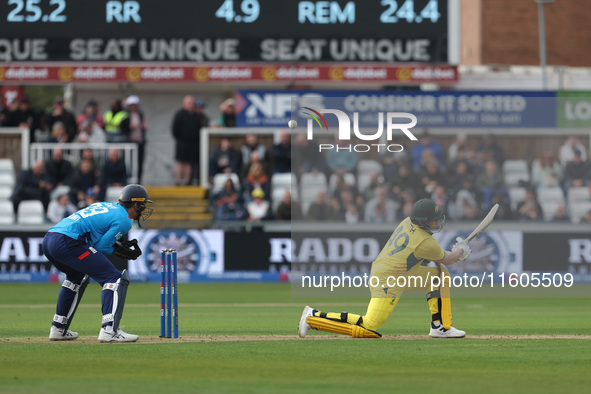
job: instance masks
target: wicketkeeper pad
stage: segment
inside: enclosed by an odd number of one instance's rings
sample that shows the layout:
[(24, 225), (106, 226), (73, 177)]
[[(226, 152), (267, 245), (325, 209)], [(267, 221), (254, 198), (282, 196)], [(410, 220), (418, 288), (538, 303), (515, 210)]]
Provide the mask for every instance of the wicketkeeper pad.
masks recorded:
[(352, 336), (354, 338), (381, 338), (382, 335), (374, 331), (366, 329), (360, 326), (347, 323), (334, 321), (318, 317), (310, 316), (306, 318), (306, 322), (313, 328), (322, 331)]

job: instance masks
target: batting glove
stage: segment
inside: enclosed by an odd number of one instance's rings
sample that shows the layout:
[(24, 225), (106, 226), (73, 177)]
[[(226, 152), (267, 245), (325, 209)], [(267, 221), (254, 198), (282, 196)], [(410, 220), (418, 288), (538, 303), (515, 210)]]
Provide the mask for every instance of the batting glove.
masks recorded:
[(461, 249), (463, 252), (462, 257), (461, 255), (460, 260), (465, 260), (471, 254), (471, 250), (468, 244), (465, 240), (460, 237), (457, 237), (456, 240), (457, 242), (453, 245), (452, 250), (452, 252)]

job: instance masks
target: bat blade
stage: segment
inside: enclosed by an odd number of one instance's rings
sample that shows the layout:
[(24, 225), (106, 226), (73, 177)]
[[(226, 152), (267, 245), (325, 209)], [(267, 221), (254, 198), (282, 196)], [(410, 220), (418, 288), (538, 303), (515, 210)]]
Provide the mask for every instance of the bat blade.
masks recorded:
[(481, 222), (474, 230), (466, 239), (467, 244), (469, 242), (475, 237), (487, 228), (492, 222), (497, 211), (499, 207), (499, 204), (495, 204), (491, 209), (484, 219)]

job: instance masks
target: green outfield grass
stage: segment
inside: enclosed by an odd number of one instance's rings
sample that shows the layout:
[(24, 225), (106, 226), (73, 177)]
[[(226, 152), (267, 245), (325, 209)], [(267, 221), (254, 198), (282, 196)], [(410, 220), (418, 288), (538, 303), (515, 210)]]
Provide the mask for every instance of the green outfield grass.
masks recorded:
[[(180, 284), (180, 341), (159, 338), (159, 284), (133, 284), (129, 289), (123, 323), (126, 331), (140, 335), (140, 341), (132, 344), (100, 344), (96, 340), (100, 327), (100, 287), (93, 282), (88, 288), (71, 328), (82, 336), (78, 341), (63, 343), (51, 342), (47, 339), (60, 284), (0, 284), (1, 317), (0, 322), (0, 393), (36, 392), (53, 393), (143, 392), (268, 393), (316, 392), (330, 393), (417, 392), (587, 392), (590, 384), (588, 368), (591, 362), (591, 318), (588, 299), (453, 299), (454, 326), (467, 331), (468, 337), (460, 340), (427, 339), (429, 314), (425, 299), (402, 299), (381, 331), (388, 339), (369, 340), (335, 339), (333, 335), (310, 332), (310, 339), (297, 339), (297, 325), (303, 307), (308, 304), (327, 311), (347, 311), (364, 314), (367, 299), (293, 299), (288, 284)], [(587, 335), (586, 339), (473, 339), (470, 335)], [(396, 335), (425, 335), (419, 339), (395, 339)]]

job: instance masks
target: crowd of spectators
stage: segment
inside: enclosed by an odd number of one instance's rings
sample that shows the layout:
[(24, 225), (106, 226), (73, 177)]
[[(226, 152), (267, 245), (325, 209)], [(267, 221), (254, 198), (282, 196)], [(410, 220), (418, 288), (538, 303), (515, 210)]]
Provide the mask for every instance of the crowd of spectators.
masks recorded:
[[(210, 181), (217, 173), (234, 173), (240, 178), (240, 189), (232, 185), (229, 193), (234, 197), (230, 202), (226, 201), (226, 189), (212, 197), (217, 220), (232, 220), (303, 219), (311, 221), (332, 221), (380, 223), (391, 223), (409, 215), (414, 202), (422, 198), (430, 198), (446, 210), (448, 218), (459, 220), (480, 220), (497, 202), (500, 206), (496, 220), (538, 221), (543, 220), (570, 221), (566, 204), (558, 204), (551, 216), (545, 215), (537, 195), (542, 188), (562, 188), (565, 198), (570, 187), (588, 187), (591, 176), (591, 168), (584, 145), (575, 137), (569, 137), (564, 145), (553, 151), (545, 151), (529, 164), (528, 177), (513, 186), (505, 181), (503, 167), (507, 156), (493, 134), (470, 139), (461, 133), (446, 150), (428, 131), (421, 134), (418, 142), (397, 153), (382, 152), (370, 158), (380, 163), (382, 169), (364, 174), (365, 182), (356, 179), (359, 162), (368, 159), (353, 150), (345, 149), (342, 141), (336, 141), (339, 151), (332, 149), (325, 153), (319, 152), (318, 144), (309, 140), (302, 134), (295, 136), (292, 151), (290, 135), (283, 131), (277, 143), (271, 146), (262, 146), (255, 135), (248, 135), (242, 146), (233, 146), (238, 139), (223, 137), (219, 147), (210, 157)], [(252, 216), (247, 206), (253, 199), (255, 190), (267, 203), (272, 203), (270, 185), (273, 174), (291, 172), (298, 178), (296, 194), (305, 194), (306, 184), (301, 181), (303, 174), (321, 174), (328, 179), (335, 178), (334, 184), (330, 182), (316, 193), (312, 202), (302, 205), (286, 191), (281, 205), (271, 204), (269, 214)], [(510, 191), (512, 187), (523, 188), (526, 194), (518, 200), (512, 201)], [(354, 179), (351, 183), (345, 179), (352, 174)], [(228, 216), (228, 207), (233, 214)]]

